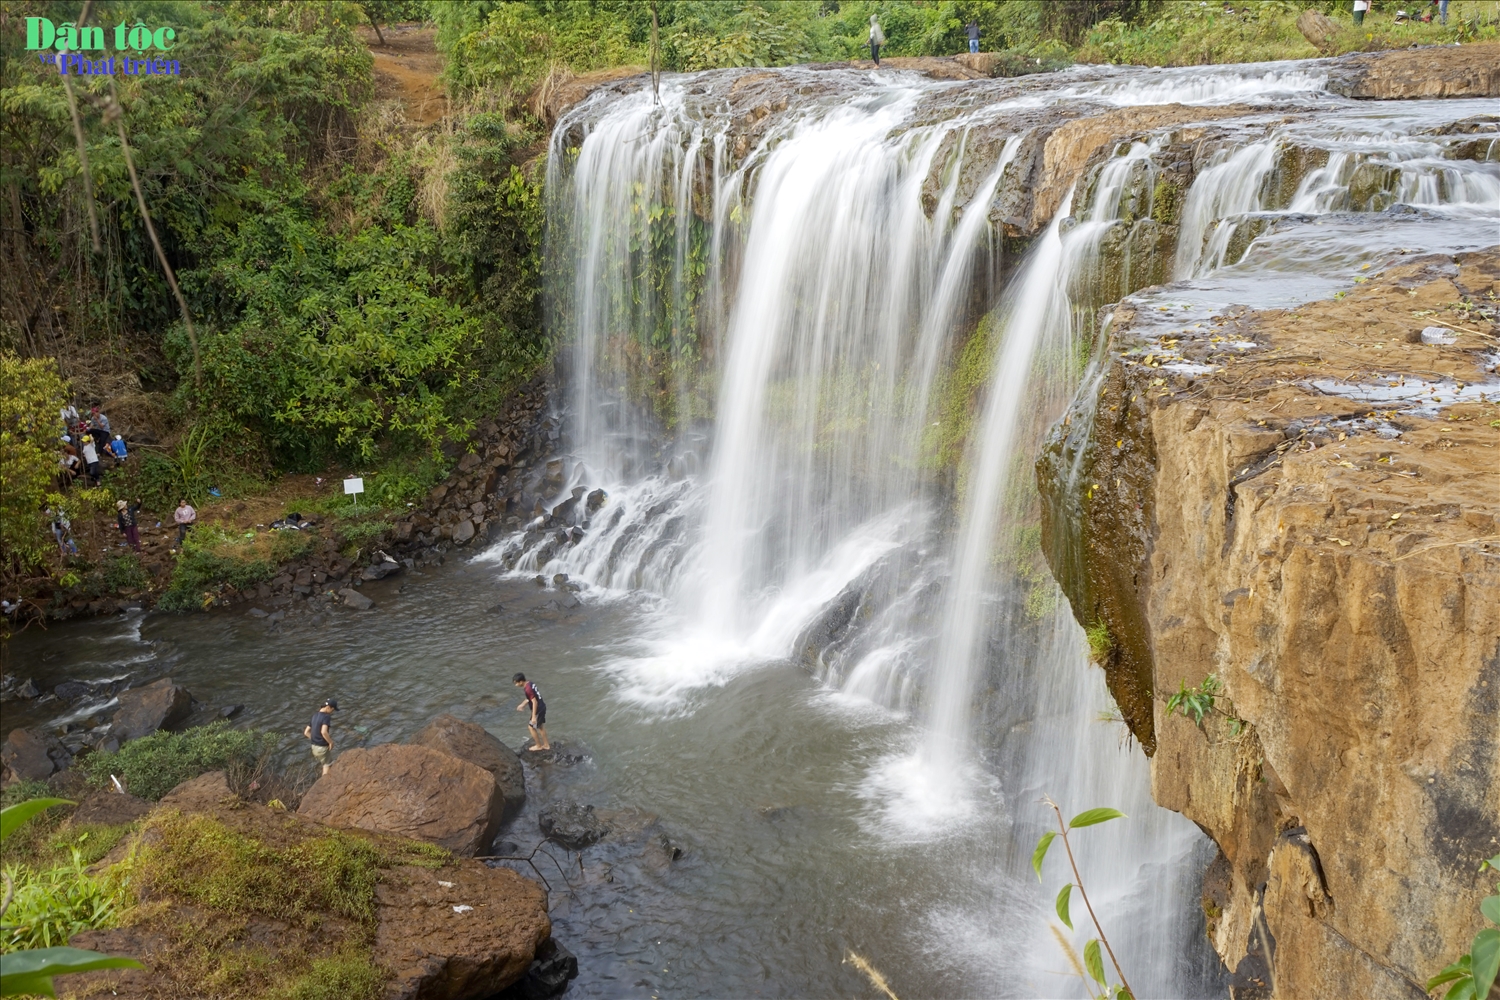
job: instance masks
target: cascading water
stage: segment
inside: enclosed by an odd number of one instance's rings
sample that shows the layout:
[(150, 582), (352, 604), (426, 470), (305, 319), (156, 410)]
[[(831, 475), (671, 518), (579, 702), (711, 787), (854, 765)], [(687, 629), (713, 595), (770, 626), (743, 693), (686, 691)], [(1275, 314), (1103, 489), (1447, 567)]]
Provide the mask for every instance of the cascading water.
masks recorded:
[[(606, 598), (637, 594), (655, 608), (635, 654), (610, 663), (619, 700), (651, 714), (695, 712), (718, 686), (758, 665), (798, 656), (839, 696), (907, 714), (913, 724), (853, 781), (868, 801), (871, 829), (891, 844), (922, 842), (964, 886), (922, 919), (959, 950), (969, 993), (1067, 993), (1048, 973), (1053, 945), (1024, 861), (1046, 817), (1036, 799), (1048, 792), (1069, 808), (1116, 804), (1133, 819), (1080, 848), (1096, 903), (1139, 968), (1142, 996), (1212, 993), (1192, 883), (1207, 843), (1186, 821), (1151, 805), (1146, 761), (1119, 748), (1117, 731), (1092, 721), (1112, 704), (1053, 585), (1023, 581), (1034, 445), (1074, 388), (1097, 310), (1160, 274), (1215, 275), (1282, 238), (1276, 224), (1310, 214), (1377, 212), (1396, 202), (1446, 212), (1498, 199), (1500, 172), (1489, 162), (1448, 158), (1443, 140), (1416, 134), (1433, 116), (1419, 108), (1405, 121), (1348, 121), (1331, 130), (1319, 72), (1253, 69), (1208, 73), (1103, 71), (936, 112), (951, 86), (909, 77), (780, 71), (783, 91), (798, 94), (769, 117), (735, 109), (737, 89), (761, 79), (727, 72), (664, 80), (659, 105), (642, 89), (594, 98), (558, 123), (549, 162), (549, 255), (559, 276), (549, 322), (572, 352), (572, 472), (551, 486), (535, 522), (494, 549), (494, 558), (519, 574), (567, 572)], [(1001, 272), (996, 206), (1017, 193), (1031, 110), (1087, 100), (1100, 109), (1160, 102), (1219, 104), (1246, 100), (1308, 102), (1297, 123), (1226, 122), (1175, 218), (1154, 200), (1171, 131), (1120, 144), (1067, 194), (998, 299), (986, 291)], [(989, 377), (958, 469), (939, 468), (933, 419), (975, 325), (990, 332)], [(1138, 237), (1163, 231), (1163, 218), (1177, 230), (1163, 252)], [(574, 496), (566, 526), (544, 512)]]

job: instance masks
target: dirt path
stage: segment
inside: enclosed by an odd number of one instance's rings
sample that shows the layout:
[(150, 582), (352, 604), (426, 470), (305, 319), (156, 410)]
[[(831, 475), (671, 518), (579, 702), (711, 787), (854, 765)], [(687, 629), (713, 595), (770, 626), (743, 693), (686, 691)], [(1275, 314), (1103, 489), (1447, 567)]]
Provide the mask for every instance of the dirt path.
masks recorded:
[(439, 79), (444, 64), (435, 44), (436, 28), (412, 24), (382, 26), (383, 45), (373, 29), (366, 27), (359, 29), (360, 35), (369, 47), (374, 59), (375, 90), (377, 99), (400, 99), (405, 106), (408, 119), (415, 125), (431, 125), (441, 120), (447, 113), (447, 98)]

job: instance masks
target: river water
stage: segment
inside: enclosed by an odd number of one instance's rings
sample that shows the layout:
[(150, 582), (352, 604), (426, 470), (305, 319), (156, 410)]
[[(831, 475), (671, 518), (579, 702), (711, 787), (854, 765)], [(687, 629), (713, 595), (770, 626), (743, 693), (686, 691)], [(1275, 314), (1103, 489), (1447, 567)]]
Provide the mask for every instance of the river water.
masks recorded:
[[(557, 795), (654, 814), (681, 859), (619, 842), (566, 857), (552, 897), (556, 936), (581, 957), (576, 992), (605, 996), (866, 996), (874, 989), (848, 957), (862, 955), (904, 996), (1083, 996), (1053, 938), (1052, 898), (1064, 879), (1053, 858), (1040, 886), (1028, 863), (1051, 794), (1067, 810), (1116, 805), (1131, 817), (1081, 834), (1080, 861), (1094, 902), (1140, 997), (1225, 996), (1227, 980), (1205, 940), (1197, 887), (1214, 848), (1190, 822), (1150, 804), (1148, 762), (1107, 716), (1114, 706), (1055, 587), (1024, 572), (1035, 442), (1076, 388), (1098, 309), (1144, 285), (1151, 270), (1110, 256), (1111, 241), (1150, 224), (1152, 197), (1176, 138), (1165, 131), (1133, 138), (1056, 202), (1062, 208), (1020, 259), (1006, 260), (989, 213), (1019, 183), (1011, 172), (1033, 113), (1063, 105), (1254, 104), (1212, 136), (1161, 273), (1179, 283), (1143, 294), (1194, 318), (1237, 304), (1276, 307), (1330, 294), (1371, 268), (1420, 250), (1457, 250), (1494, 243), (1500, 164), (1449, 155), (1471, 132), (1433, 128), (1493, 110), (1480, 102), (1351, 103), (1325, 93), (1318, 64), (1179, 72), (1090, 70), (1024, 83), (938, 84), (914, 76), (790, 70), (741, 81), (739, 71), (666, 79), (660, 107), (641, 89), (601, 93), (560, 122), (549, 163), (551, 324), (570, 359), (568, 478), (550, 505), (578, 484), (610, 493), (573, 541), (533, 525), (476, 554), (366, 588), (378, 610), (293, 617), (276, 626), (243, 615), (131, 616), (21, 635), (10, 662), (43, 686), (66, 678), (171, 674), (207, 703), (245, 703), (243, 722), (298, 733), (318, 698), (334, 694), (364, 744), (404, 739), (440, 711), (476, 719), (515, 746), (525, 735), (509, 674), (522, 669), (547, 692), (550, 734), (577, 759), (530, 766), (528, 807), (503, 837), (529, 851), (539, 802)], [(992, 338), (967, 438), (941, 463), (933, 418), (958, 350), (977, 326)], [(733, 99), (741, 82), (794, 95), (742, 149)], [(560, 572), (584, 587), (571, 612), (530, 577)], [(8, 712), (7, 725), (56, 719)]]

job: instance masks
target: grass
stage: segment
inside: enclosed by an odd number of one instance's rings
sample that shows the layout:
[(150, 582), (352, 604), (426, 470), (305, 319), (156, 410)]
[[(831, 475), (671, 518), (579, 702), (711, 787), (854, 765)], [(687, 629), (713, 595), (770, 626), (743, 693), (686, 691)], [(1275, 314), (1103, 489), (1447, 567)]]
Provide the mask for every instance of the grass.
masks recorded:
[(6, 872), (15, 883), (15, 895), (5, 915), (6, 921), (0, 941), (1, 951), (65, 946), (71, 936), (86, 930), (112, 926), (129, 903), (122, 880), (117, 874), (92, 875), (86, 870), (90, 862), (81, 850), (74, 848), (67, 863), (55, 867), (39, 869), (24, 865), (6, 865)]
[(290, 984), (269, 994), (269, 1000), (373, 1000), (381, 994), (387, 974), (373, 963), (368, 952), (351, 951), (315, 960), (309, 970)]
[(97, 787), (109, 786), (111, 774), (118, 776), (132, 794), (153, 801), (159, 799), (177, 785), (210, 771), (252, 766), (275, 747), (278, 737), (268, 732), (234, 729), (222, 721), (176, 733), (160, 731), (129, 742), (113, 753), (96, 753), (86, 759), (85, 766), (90, 783)]
[(1097, 621), (1085, 628), (1085, 633), (1089, 649), (1089, 657), (1091, 662), (1103, 665), (1114, 648), (1114, 642), (1106, 623), (1102, 621)]
[(228, 587), (242, 590), (274, 577), (282, 564), (307, 554), (313, 546), (313, 538), (297, 531), (254, 531), (236, 534), (217, 526), (202, 525), (189, 534), (179, 557), (168, 589), (157, 604), (163, 610), (196, 610), (207, 606)]
[[(1238, 5), (1236, 13), (1225, 15), (1220, 3), (1169, 2), (1156, 20), (1132, 25), (1112, 17), (1095, 25), (1074, 55), (1079, 62), (1177, 66), (1312, 58), (1322, 55), (1298, 30), (1295, 22), (1304, 5), (1281, 0)], [(1333, 16), (1342, 29), (1333, 37), (1331, 54), (1401, 48), (1416, 44), (1448, 44), (1500, 38), (1500, 19), (1491, 0), (1453, 0), (1448, 24), (1412, 22), (1397, 24), (1391, 19), (1392, 5), (1382, 5), (1358, 27), (1342, 4)], [(1423, 9), (1426, 5), (1412, 2), (1407, 9)]]
[(334, 914), (371, 927), (375, 917), (375, 889), (382, 869), (405, 863), (439, 868), (452, 858), (446, 850), (413, 842), (393, 847), (364, 836), (338, 831), (277, 847), (230, 829), (213, 817), (172, 813), (151, 818), (134, 857), (127, 863), (140, 893), (147, 895), (168, 895), (230, 914), (259, 914), (313, 927), (323, 914)]

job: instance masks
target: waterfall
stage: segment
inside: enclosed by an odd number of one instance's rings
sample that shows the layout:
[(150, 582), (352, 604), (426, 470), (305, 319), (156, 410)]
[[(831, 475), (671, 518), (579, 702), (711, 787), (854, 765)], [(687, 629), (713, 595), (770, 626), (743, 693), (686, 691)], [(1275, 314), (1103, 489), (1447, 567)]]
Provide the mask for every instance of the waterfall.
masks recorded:
[[(942, 854), (956, 873), (952, 910), (925, 916), (963, 951), (990, 992), (1063, 994), (1071, 988), (1044, 976), (1059, 961), (1025, 861), (1046, 817), (1037, 800), (1048, 792), (1070, 810), (1112, 804), (1132, 817), (1078, 846), (1095, 901), (1152, 995), (1187, 995), (1207, 984), (1194, 880), (1212, 846), (1186, 821), (1151, 804), (1147, 761), (1120, 745), (1120, 728), (1096, 722), (1113, 704), (1053, 583), (1025, 578), (1035, 445), (1077, 387), (1099, 309), (1166, 273), (1181, 281), (1246, 271), (1297, 217), (1380, 213), (1399, 203), (1458, 218), (1500, 198), (1496, 164), (1449, 158), (1447, 142), (1366, 111), (1328, 110), (1319, 71), (1254, 67), (1206, 72), (1097, 69), (1029, 87), (993, 80), (994, 99), (938, 103), (953, 85), (897, 75), (777, 70), (785, 101), (747, 107), (734, 95), (765, 77), (730, 70), (663, 79), (659, 105), (644, 88), (597, 95), (562, 118), (548, 160), (549, 327), (571, 355), (568, 469), (537, 498), (544, 512), (497, 546), (491, 556), (513, 573), (568, 573), (602, 600), (633, 599), (650, 608), (649, 633), (610, 665), (621, 704), (646, 713), (692, 712), (717, 687), (763, 664), (799, 658), (832, 693), (886, 710), (907, 727), (853, 783), (867, 802), (874, 836)], [(1115, 144), (1078, 182), (1017, 266), (1000, 255), (999, 206), (1027, 183), (1036, 110), (1083, 102), (1096, 111), (1148, 103), (1242, 103), (1301, 102), (1298, 120), (1250, 116), (1217, 130), (1189, 155), (1166, 128)], [(988, 371), (957, 467), (940, 468), (934, 449), (961, 352), (978, 344)], [(1173, 148), (1195, 158), (1195, 176), (1174, 223), (1160, 223), (1152, 200)], [(600, 487), (563, 525), (544, 511)], [(1325, 268), (1348, 267), (1342, 243)]]

